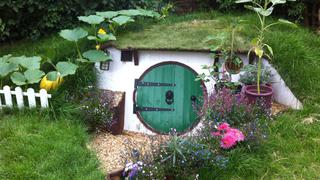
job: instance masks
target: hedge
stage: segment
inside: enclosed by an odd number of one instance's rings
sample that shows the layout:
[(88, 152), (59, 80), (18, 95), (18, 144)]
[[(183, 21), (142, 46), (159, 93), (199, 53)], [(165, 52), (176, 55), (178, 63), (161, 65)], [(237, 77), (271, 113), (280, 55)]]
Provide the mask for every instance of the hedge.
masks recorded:
[(114, 10), (125, 9), (139, 6), (140, 7), (145, 7), (153, 1), (151, 0), (148, 1), (144, 0), (101, 0), (97, 1), (85, 0), (29, 0), (0, 0), (0, 42), (26, 38), (26, 37), (34, 39), (38, 38), (38, 37), (63, 28), (72, 26), (79, 22), (76, 18), (77, 16), (90, 14), (94, 11), (105, 10)]

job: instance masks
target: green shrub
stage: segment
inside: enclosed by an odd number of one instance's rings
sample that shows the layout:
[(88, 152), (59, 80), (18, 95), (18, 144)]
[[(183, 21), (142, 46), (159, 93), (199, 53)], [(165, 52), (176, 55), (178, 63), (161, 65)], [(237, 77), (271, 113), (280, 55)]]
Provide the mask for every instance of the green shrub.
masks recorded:
[(103, 0), (99, 1), (77, 0), (63, 1), (41, 0), (31, 0), (27, 1), (21, 0), (1, 0), (0, 5), (0, 42), (7, 40), (13, 40), (28, 37), (34, 39), (38, 37), (63, 28), (78, 24), (77, 16), (85, 14), (91, 14), (96, 11), (111, 10), (128, 9), (134, 7), (143, 7), (148, 6), (155, 1), (135, 0)]

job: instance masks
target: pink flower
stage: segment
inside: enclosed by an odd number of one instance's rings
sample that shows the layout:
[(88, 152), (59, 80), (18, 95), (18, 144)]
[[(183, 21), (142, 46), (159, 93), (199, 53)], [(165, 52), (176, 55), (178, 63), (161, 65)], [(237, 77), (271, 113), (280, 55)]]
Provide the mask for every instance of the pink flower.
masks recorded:
[(234, 128), (230, 128), (227, 132), (227, 134), (229, 134), (234, 137), (237, 141), (244, 141), (244, 134), (239, 130)]
[(221, 130), (229, 131), (227, 130), (231, 128), (229, 127), (230, 125), (228, 123), (223, 123), (219, 125), (217, 129), (219, 130), (217, 131), (223, 131)]
[(226, 135), (221, 139), (220, 143), (221, 147), (225, 149), (229, 149), (230, 148), (236, 144), (236, 140), (231, 136), (230, 135)]
[(229, 124), (227, 123), (223, 123), (219, 125), (217, 129), (219, 131), (215, 132), (211, 132), (211, 135), (215, 137), (221, 137), (220, 144), (222, 148), (227, 149), (231, 148), (232, 147), (238, 143), (236, 142), (244, 141), (245, 138), (243, 134), (240, 130), (234, 128), (230, 128)]

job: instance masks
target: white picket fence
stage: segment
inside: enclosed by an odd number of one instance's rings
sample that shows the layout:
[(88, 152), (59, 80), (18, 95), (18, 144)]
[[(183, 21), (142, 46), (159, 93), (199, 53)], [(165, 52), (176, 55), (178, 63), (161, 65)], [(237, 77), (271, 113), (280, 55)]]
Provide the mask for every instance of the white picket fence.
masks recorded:
[[(40, 98), (40, 107), (45, 108), (49, 106), (49, 98), (51, 98), (51, 94), (48, 94), (46, 90), (42, 89), (38, 92), (40, 93), (35, 93), (34, 89), (30, 88), (27, 89), (27, 92), (23, 92), (21, 88), (17, 87), (12, 91), (9, 86), (4, 86), (2, 90), (0, 88), (0, 109), (4, 107), (6, 107), (13, 108), (16, 104), (18, 108), (21, 109), (28, 105), (29, 108), (33, 108), (37, 107), (37, 102), (38, 102), (36, 98)], [(28, 98), (23, 98), (26, 97)]]

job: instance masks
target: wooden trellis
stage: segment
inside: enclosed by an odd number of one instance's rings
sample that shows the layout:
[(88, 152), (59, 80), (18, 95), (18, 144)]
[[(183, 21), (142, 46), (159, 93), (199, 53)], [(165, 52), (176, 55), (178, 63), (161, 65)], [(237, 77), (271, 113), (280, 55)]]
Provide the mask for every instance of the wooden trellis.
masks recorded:
[(33, 108), (37, 107), (37, 102), (41, 108), (45, 108), (49, 106), (49, 99), (51, 98), (51, 94), (50, 93), (49, 95), (45, 89), (41, 89), (38, 94), (33, 90), (35, 89), (30, 88), (25, 92), (23, 92), (21, 88), (17, 87), (12, 91), (9, 86), (4, 86), (3, 89), (0, 89), (0, 109), (4, 107), (12, 108), (12, 107), (16, 106), (20, 109), (24, 108), (25, 107)]

